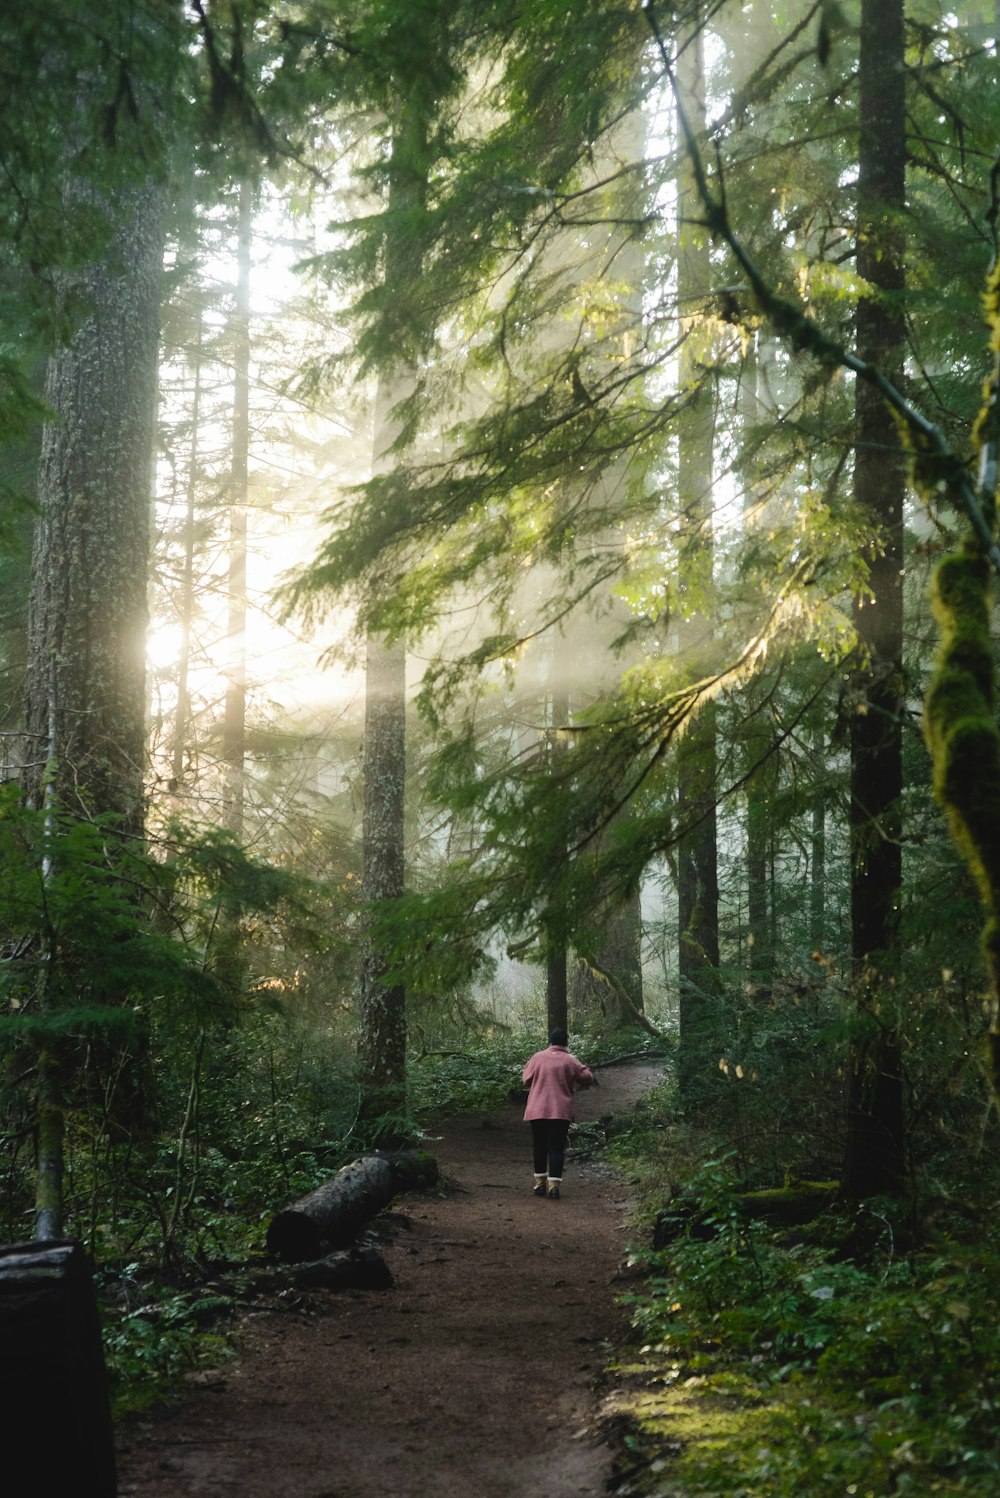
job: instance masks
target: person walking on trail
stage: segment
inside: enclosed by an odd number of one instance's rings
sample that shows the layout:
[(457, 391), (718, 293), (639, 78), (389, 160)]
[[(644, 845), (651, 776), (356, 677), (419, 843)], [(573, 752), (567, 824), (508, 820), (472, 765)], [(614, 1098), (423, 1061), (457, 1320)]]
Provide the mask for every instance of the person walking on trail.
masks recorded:
[(531, 1124), (534, 1162), (534, 1196), (559, 1200), (568, 1130), (574, 1116), (573, 1099), (574, 1089), (599, 1085), (593, 1073), (568, 1050), (568, 1036), (565, 1029), (556, 1026), (550, 1031), (548, 1048), (533, 1054), (523, 1069), (523, 1082), (530, 1089), (524, 1119)]

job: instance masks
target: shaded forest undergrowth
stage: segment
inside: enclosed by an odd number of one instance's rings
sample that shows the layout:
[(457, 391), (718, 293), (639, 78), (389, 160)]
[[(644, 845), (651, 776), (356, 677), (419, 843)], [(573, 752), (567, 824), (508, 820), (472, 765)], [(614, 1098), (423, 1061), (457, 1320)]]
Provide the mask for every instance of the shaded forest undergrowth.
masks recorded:
[[(975, 1191), (917, 1192), (907, 1200), (875, 1199), (847, 1206), (826, 1195), (826, 1207), (814, 1216), (798, 1181), (790, 1177), (784, 1188), (754, 1193), (741, 1189), (734, 1153), (695, 1159), (709, 1141), (677, 1126), (656, 1127), (665, 1099), (651, 1097), (624, 1148), (641, 1187), (646, 1246), (633, 1251), (629, 1260), (645, 1279), (627, 1298), (633, 1337), (616, 1359), (608, 1410), (621, 1444), (617, 1493), (785, 1498), (832, 1493), (881, 1498), (885, 1494), (985, 1495), (995, 1493), (1000, 1463), (996, 1410), (1000, 1390), (1000, 1320), (997, 1302), (996, 1205)], [(691, 1167), (680, 1191), (665, 1201), (662, 1162), (678, 1150)]]
[[(631, 1118), (595, 1119), (577, 1125), (572, 1145), (577, 1160), (606, 1161), (627, 1178), (635, 1206), (624, 1279), (630, 1333), (617, 1349), (607, 1348), (600, 1428), (618, 1452), (612, 1490), (623, 1495), (702, 1495), (765, 1498), (832, 1492), (879, 1498), (886, 1493), (992, 1496), (1000, 1467), (997, 1420), (1000, 1363), (995, 1204), (987, 1136), (976, 1181), (913, 1185), (907, 1198), (841, 1206), (829, 1192), (804, 1211), (797, 1181), (755, 1196), (753, 1188), (775, 1185), (772, 1160), (762, 1161), (767, 1098), (746, 1088), (737, 1107), (717, 1107), (710, 1130), (683, 1120), (669, 1079), (646, 1095)], [(233, 1330), (247, 1313), (301, 1310), (302, 1293), (263, 1281), (261, 1244), (267, 1211), (317, 1182), (366, 1142), (349, 1133), (335, 1145), (305, 1149), (290, 1136), (261, 1142), (259, 1162), (209, 1160), (185, 1203), (186, 1232), (171, 1255), (103, 1263), (107, 1346), (120, 1415), (147, 1407), (179, 1387), (214, 1377), (231, 1352)], [(415, 1112), (429, 1130), (435, 1116), (499, 1106), (515, 1086), (528, 1037), (512, 1033), (436, 1059), (414, 1090)], [(612, 1060), (613, 1051), (581, 1048), (593, 1063)]]

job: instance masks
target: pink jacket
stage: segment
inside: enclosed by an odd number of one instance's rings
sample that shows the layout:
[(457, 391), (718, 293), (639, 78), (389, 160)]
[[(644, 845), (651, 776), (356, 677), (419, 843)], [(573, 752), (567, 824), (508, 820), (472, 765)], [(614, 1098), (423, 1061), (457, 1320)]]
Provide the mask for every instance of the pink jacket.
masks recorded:
[(594, 1074), (563, 1046), (551, 1045), (547, 1049), (535, 1053), (524, 1067), (523, 1080), (530, 1090), (524, 1117), (525, 1121), (541, 1119), (573, 1119), (573, 1087), (587, 1088), (595, 1083)]

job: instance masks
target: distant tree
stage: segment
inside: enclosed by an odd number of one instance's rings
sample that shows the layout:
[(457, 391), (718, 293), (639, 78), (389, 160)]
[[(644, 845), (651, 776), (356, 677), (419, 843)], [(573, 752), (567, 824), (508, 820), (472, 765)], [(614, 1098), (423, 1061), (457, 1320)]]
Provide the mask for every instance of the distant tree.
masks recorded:
[(229, 522), (227, 595), (226, 688), (223, 725), (224, 811), (226, 824), (238, 839), (244, 834), (246, 747), (247, 645), (248, 478), (250, 449), (250, 365), (251, 353), (250, 302), (253, 236), (254, 184), (247, 170), (239, 181), (237, 205), (237, 280), (233, 324), (233, 400), (230, 481), (228, 500)]
[[(713, 356), (705, 313), (711, 282), (710, 243), (701, 219), (700, 205), (687, 156), (679, 155), (677, 300), (683, 343), (679, 356), (678, 383), (685, 408), (678, 417), (677, 504), (683, 530), (678, 564), (679, 650), (694, 680), (711, 674), (713, 653), (711, 634), (715, 519), (713, 468), (716, 393), (712, 372)], [(717, 1058), (711, 1055), (712, 1010), (719, 993), (719, 902), (717, 824), (716, 710), (714, 702), (706, 701), (677, 746), (677, 844), (679, 1015), (678, 1082), (685, 1106), (696, 1106)], [(704, 138), (706, 114), (703, 19), (697, 6), (679, 33), (678, 89), (681, 106), (699, 140)]]

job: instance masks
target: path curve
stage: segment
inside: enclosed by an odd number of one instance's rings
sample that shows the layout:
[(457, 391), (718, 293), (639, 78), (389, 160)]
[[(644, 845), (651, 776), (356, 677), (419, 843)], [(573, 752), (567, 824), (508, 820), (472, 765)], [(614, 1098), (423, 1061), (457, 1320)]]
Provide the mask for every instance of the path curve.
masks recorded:
[[(131, 1425), (119, 1444), (119, 1498), (426, 1498), (593, 1498), (605, 1492), (613, 1455), (592, 1428), (605, 1345), (625, 1330), (615, 1282), (623, 1255), (628, 1201), (623, 1183), (603, 1162), (568, 1159), (562, 1199), (556, 1204), (532, 1197), (529, 1135), (518, 1108), (448, 1120), (428, 1145), (458, 1189), (441, 1198), (410, 1196), (402, 1202), (403, 1222), (383, 1250), (396, 1281), (394, 1290), (308, 1296), (301, 1313), (250, 1320), (237, 1363), (166, 1416)], [(610, 1067), (600, 1072), (601, 1087), (577, 1097), (578, 1120), (625, 1114), (661, 1073), (649, 1063)]]

